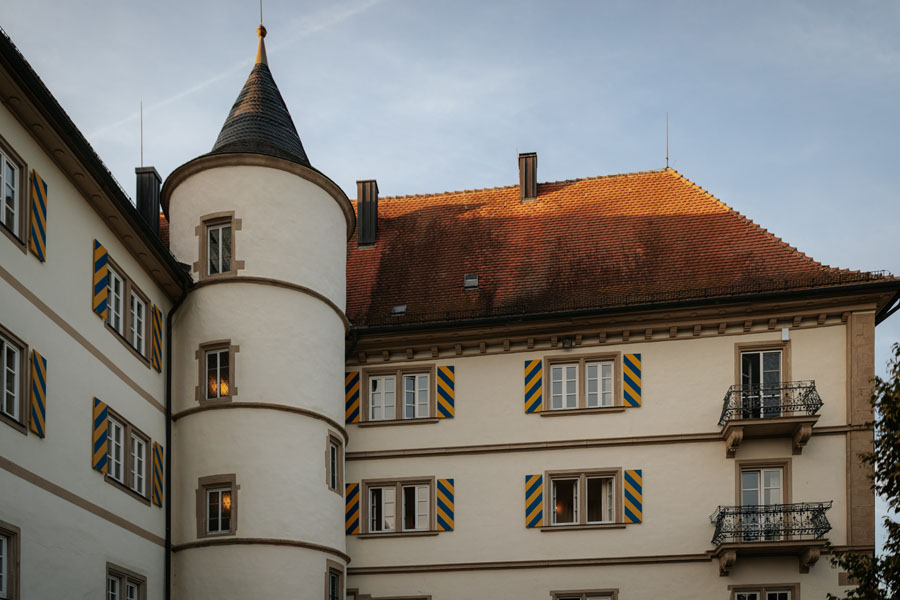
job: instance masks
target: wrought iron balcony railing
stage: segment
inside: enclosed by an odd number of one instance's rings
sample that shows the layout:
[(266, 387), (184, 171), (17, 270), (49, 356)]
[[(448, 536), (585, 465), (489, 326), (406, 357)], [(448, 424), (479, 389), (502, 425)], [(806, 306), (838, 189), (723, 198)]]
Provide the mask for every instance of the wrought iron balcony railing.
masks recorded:
[(717, 546), (726, 543), (796, 540), (820, 540), (832, 528), (824, 512), (831, 508), (832, 502), (820, 502), (785, 504), (734, 506), (719, 506), (709, 519), (716, 525), (712, 543)]
[(719, 425), (724, 426), (727, 422), (744, 419), (775, 418), (786, 416), (815, 415), (823, 404), (815, 385), (815, 381), (796, 381), (773, 384), (763, 384), (748, 386), (731, 386), (725, 396)]

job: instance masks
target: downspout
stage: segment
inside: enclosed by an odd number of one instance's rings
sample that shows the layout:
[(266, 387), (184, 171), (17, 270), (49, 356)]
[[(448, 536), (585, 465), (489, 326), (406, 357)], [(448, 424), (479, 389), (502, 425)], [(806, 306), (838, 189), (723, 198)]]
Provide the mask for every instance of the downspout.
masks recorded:
[(172, 539), (171, 529), (172, 505), (171, 485), (172, 453), (172, 326), (174, 314), (186, 298), (189, 288), (185, 285), (180, 296), (167, 314), (166, 323), (165, 367), (166, 371), (165, 386), (165, 412), (166, 416), (165, 429), (165, 442), (166, 446), (165, 457), (164, 498), (165, 524), (165, 561), (164, 570), (165, 600), (171, 600), (171, 593), (172, 575), (171, 571)]

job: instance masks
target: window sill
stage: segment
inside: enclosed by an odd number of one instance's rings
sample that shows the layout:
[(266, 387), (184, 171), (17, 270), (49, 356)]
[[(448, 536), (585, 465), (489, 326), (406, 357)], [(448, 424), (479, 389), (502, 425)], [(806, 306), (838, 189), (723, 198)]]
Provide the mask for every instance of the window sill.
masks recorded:
[[(18, 421), (12, 417), (3, 412), (0, 412), (0, 421), (4, 422), (24, 435), (27, 435), (28, 430), (27, 425), (23, 422)], [(29, 362), (29, 369), (30, 367), (30, 360)], [(30, 404), (29, 407), (30, 410)]]
[[(3, 232), (19, 249), (22, 253), (27, 255), (27, 247), (25, 239), (21, 238), (17, 235), (4, 224), (0, 223), (0, 228)], [(16, 218), (19, 218), (18, 214)]]
[(597, 524), (584, 524), (562, 525), (544, 526), (539, 529), (542, 531), (564, 531), (587, 530), (610, 529), (622, 529), (626, 528), (626, 524), (622, 523), (599, 523)]
[(575, 415), (588, 414), (616, 413), (625, 412), (628, 408), (624, 406), (611, 406), (609, 407), (583, 408), (572, 409), (542, 410), (539, 414), (543, 417), (549, 417)]
[[(151, 506), (151, 502), (149, 496), (144, 496), (129, 487), (125, 484), (106, 474), (105, 477), (106, 481), (114, 487), (126, 493), (147, 506)], [(146, 479), (145, 484), (146, 486)]]
[(434, 417), (430, 418), (424, 418), (408, 419), (392, 420), (370, 421), (362, 421), (357, 424), (361, 427), (373, 427), (382, 426), (405, 425), (430, 424), (438, 423), (441, 419)]
[[(114, 336), (121, 343), (142, 363), (149, 369), (151, 366), (150, 358), (142, 354), (128, 341), (126, 337), (107, 322), (104, 320), (104, 324), (107, 330), (111, 332)], [(148, 340), (145, 337), (145, 349)]]
[(437, 536), (441, 532), (430, 530), (428, 531), (414, 531), (398, 532), (376, 533), (366, 533), (357, 535), (356, 537), (365, 539), (382, 538), (411, 537), (416, 537)]

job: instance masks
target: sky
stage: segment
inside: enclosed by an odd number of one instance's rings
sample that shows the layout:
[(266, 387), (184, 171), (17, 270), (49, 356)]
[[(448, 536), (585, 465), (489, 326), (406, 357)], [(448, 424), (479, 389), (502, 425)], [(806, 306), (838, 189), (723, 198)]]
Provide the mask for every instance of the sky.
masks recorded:
[[(720, 199), (817, 260), (836, 267), (900, 273), (900, 202), (894, 172), (900, 152), (900, 3), (885, 2), (589, 1), (263, 0), (269, 64), (312, 163), (355, 198), (357, 180), (377, 178), (381, 197), (517, 184), (517, 152), (537, 152), (539, 182), (665, 168), (667, 115), (669, 165)], [(140, 107), (143, 102), (143, 158), (165, 177), (179, 165), (209, 151), (252, 66), (257, 46), (258, 0), (84, 0), (3, 0), (0, 23), (130, 196), (134, 195), (134, 168), (140, 164)], [(876, 330), (876, 371), (884, 376), (890, 345), (900, 340), (900, 312)]]

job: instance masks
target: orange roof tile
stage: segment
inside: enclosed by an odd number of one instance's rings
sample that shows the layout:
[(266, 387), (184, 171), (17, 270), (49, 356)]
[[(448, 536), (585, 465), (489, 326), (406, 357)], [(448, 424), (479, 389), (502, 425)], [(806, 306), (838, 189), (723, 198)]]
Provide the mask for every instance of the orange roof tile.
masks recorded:
[[(382, 325), (399, 322), (390, 315), (394, 305), (407, 305), (406, 321), (437, 321), (505, 314), (538, 313), (685, 299), (844, 282), (871, 276), (822, 265), (766, 231), (672, 169), (661, 170), (540, 184), (536, 202), (520, 203), (518, 186), (379, 199), (378, 238), (374, 247), (358, 249), (355, 234), (348, 244), (348, 316), (354, 324)], [(479, 290), (463, 290), (464, 274), (478, 274)]]

